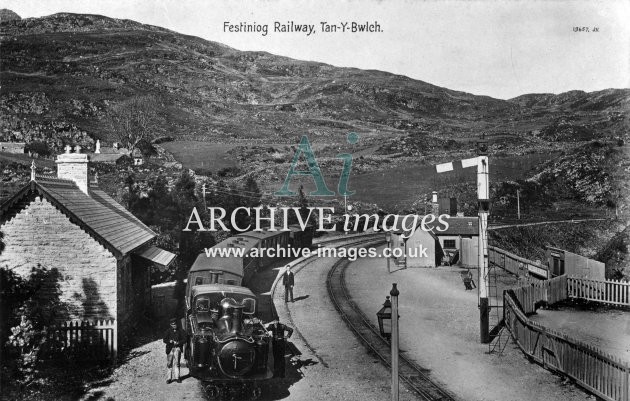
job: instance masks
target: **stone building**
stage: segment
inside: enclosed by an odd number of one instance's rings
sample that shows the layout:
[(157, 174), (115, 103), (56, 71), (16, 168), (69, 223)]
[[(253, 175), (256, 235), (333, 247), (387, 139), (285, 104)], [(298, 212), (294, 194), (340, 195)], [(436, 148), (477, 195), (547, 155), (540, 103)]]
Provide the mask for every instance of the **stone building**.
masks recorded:
[(116, 319), (119, 335), (123, 334), (150, 310), (151, 295), (150, 278), (150, 266), (155, 265), (162, 267), (168, 266), (175, 259), (175, 255), (149, 244), (157, 235), (98, 187), (97, 183), (88, 181), (88, 154), (71, 153), (68, 146), (65, 154), (59, 155), (57, 161), (58, 172), (56, 177), (36, 175), (33, 164), (30, 183), (25, 186), (0, 205), (0, 229), (5, 235), (5, 250), (0, 256), (0, 267), (8, 268), (26, 277), (37, 265), (51, 269), (56, 268), (60, 274), (58, 280), (61, 301), (66, 309), (62, 315), (67, 319), (95, 320), (106, 319)]
[(0, 142), (0, 152), (3, 152), (17, 154), (24, 154), (25, 152), (25, 148), (26, 144), (22, 142)]
[(459, 264), (464, 267), (478, 267), (478, 240), (479, 234), (478, 217), (451, 217), (446, 220), (449, 224), (447, 229), (443, 231), (433, 231), (439, 240), (443, 250), (448, 254), (456, 252), (459, 252)]

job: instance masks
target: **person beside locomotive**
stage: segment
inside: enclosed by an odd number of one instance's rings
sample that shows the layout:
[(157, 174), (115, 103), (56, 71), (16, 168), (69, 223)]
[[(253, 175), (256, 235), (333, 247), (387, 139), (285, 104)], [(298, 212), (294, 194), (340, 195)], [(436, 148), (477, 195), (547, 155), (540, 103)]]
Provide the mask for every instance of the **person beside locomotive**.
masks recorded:
[(166, 345), (165, 349), (167, 357), (167, 376), (166, 383), (169, 384), (174, 380), (181, 384), (180, 369), (180, 361), (183, 348), (187, 340), (187, 336), (185, 332), (177, 326), (177, 320), (173, 317), (170, 321), (170, 327), (164, 332), (163, 341)]
[(286, 366), (285, 358), (286, 352), (286, 339), (291, 337), (294, 330), (290, 327), (281, 323), (277, 318), (266, 325), (266, 330), (272, 334), (272, 345), (274, 361), (274, 377), (284, 378)]

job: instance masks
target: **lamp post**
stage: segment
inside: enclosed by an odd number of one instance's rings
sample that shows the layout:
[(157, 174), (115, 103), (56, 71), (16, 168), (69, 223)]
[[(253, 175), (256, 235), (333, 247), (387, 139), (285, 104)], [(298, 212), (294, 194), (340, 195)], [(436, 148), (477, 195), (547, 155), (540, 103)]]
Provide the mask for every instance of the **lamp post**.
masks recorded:
[(399, 401), (399, 386), (398, 365), (399, 347), (398, 340), (399, 342), (398, 317), (398, 298), (399, 292), (397, 288), (397, 284), (393, 282), (392, 288), (390, 292), (392, 309), (391, 316), (391, 324), (392, 328), (391, 333), (391, 354), (392, 378), (391, 397), (392, 401)]
[(391, 232), (388, 231), (386, 234), (386, 238), (387, 244), (388, 253), (386, 256), (387, 263), (387, 267), (388, 273), (391, 273), (390, 265), (391, 251), (391, 242), (392, 236)]
[(377, 312), (377, 316), (380, 334), (380, 335), (388, 340), (392, 339), (391, 338), (391, 334), (392, 326), (391, 322), (392, 310), (391, 306), (390, 297), (386, 295), (386, 299), (381, 309)]

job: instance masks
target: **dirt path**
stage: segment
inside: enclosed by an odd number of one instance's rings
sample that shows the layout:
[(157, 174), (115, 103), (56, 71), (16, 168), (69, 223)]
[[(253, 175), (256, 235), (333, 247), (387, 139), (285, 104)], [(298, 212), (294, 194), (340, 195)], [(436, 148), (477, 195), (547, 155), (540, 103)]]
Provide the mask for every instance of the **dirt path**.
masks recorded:
[[(375, 355), (369, 354), (346, 325), (330, 300), (325, 283), (328, 271), (334, 262), (333, 258), (319, 258), (295, 274), (295, 303), (284, 303), (284, 293), (282, 285), (278, 286), (274, 300), (281, 320), (299, 329), (294, 342), (302, 353), (301, 359), (311, 364), (304, 373), (305, 378), (292, 386), (290, 400), (311, 400), (315, 401), (344, 400), (379, 401), (388, 399), (390, 395), (390, 387), (389, 372)], [(416, 396), (401, 385), (401, 400), (408, 401), (415, 400)]]
[(593, 310), (580, 310), (569, 307), (563, 307), (558, 310), (547, 310), (539, 309), (535, 315), (530, 316), (531, 320), (538, 322), (544, 326), (565, 334), (572, 338), (597, 346), (601, 350), (630, 364), (630, 312), (621, 310), (609, 309)]
[(584, 401), (592, 398), (574, 385), (564, 383), (562, 379), (539, 366), (528, 362), (519, 349), (510, 342), (502, 355), (488, 354), (488, 345), (479, 343), (479, 315), (476, 291), (465, 291), (457, 268), (417, 269), (407, 269), (388, 274), (385, 260), (377, 258), (365, 258), (353, 263), (346, 269), (346, 280), (348, 289), (355, 302), (376, 325), (376, 313), (395, 281), (400, 291), (400, 322), (401, 352), (429, 370), (432, 376), (463, 400), (514, 400)]
[[(262, 400), (320, 401), (341, 400), (380, 401), (389, 397), (389, 373), (375, 356), (369, 354), (346, 326), (329, 300), (325, 284), (326, 275), (333, 259), (319, 259), (296, 275), (295, 303), (284, 304), (282, 285), (277, 292), (273, 301), (269, 291), (282, 262), (261, 271), (256, 275), (256, 284), (251, 287), (260, 297), (261, 317), (266, 320), (271, 318), (274, 302), (281, 321), (299, 328), (290, 340), (290, 346), (298, 353), (290, 359), (287, 368), (287, 377), (282, 380), (275, 380), (264, 387)], [(165, 384), (165, 348), (160, 340), (153, 340), (132, 350), (126, 361), (122, 363), (108, 379), (90, 389), (81, 400), (88, 401), (133, 400), (202, 400), (207, 399), (198, 379), (184, 376), (188, 373), (187, 367), (182, 367), (183, 383)], [(400, 400), (411, 401), (416, 399), (414, 394), (402, 387)], [(293, 320), (289, 320), (289, 311)]]
[[(189, 370), (185, 367), (180, 368), (183, 379), (182, 383), (176, 383), (166, 384), (166, 359), (162, 340), (153, 341), (134, 349), (127, 358), (101, 386), (96, 386), (89, 390), (81, 400), (86, 401), (106, 400), (104, 401), (117, 400), (144, 401), (149, 400), (204, 400), (204, 393), (198, 380), (187, 376)], [(182, 366), (186, 365), (182, 361)]]

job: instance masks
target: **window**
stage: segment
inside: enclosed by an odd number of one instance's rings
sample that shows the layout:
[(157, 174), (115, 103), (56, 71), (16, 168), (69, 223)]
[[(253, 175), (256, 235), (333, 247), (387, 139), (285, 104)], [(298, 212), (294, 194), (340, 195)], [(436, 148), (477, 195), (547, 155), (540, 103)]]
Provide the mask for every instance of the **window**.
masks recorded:
[(445, 238), (444, 243), (444, 248), (447, 249), (456, 249), (456, 240), (452, 239), (453, 240), (446, 240)]
[(244, 306), (243, 312), (248, 314), (252, 314), (255, 313), (255, 305), (256, 301), (254, 299), (250, 298), (244, 298), (242, 302)]
[(202, 299), (197, 299), (196, 304), (196, 308), (197, 312), (206, 312), (209, 310), (210, 304), (210, 300), (206, 298), (200, 298)]

